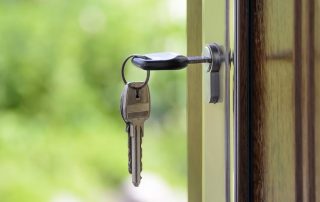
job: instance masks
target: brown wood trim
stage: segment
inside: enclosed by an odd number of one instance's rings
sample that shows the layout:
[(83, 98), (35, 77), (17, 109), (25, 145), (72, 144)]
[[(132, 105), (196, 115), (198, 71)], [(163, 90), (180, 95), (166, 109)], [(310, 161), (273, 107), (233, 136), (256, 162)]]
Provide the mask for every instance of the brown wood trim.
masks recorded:
[(307, 49), (309, 50), (307, 59), (308, 73), (307, 77), (308, 81), (307, 85), (309, 90), (308, 103), (307, 107), (308, 119), (308, 158), (308, 173), (309, 177), (308, 181), (309, 187), (308, 186), (309, 194), (309, 202), (316, 202), (316, 190), (315, 192), (316, 183), (315, 178), (316, 180), (316, 171), (315, 165), (316, 167), (315, 148), (315, 76), (314, 78), (315, 70), (315, 60), (314, 56), (315, 50), (315, 38), (314, 40), (315, 34), (314, 29), (315, 15), (315, 4), (314, 0), (308, 0), (308, 21), (307, 44)]
[(303, 168), (301, 176), (302, 184), (298, 185), (302, 188), (301, 198), (305, 201), (316, 202), (316, 185), (315, 178), (316, 180), (315, 155), (315, 103), (315, 76), (314, 78), (315, 70), (315, 38), (314, 31), (315, 1), (313, 0), (301, 1), (301, 23), (300, 28), (301, 36), (297, 35), (301, 41), (301, 53), (300, 57), (302, 61), (301, 70), (301, 84), (300, 88), (301, 110), (302, 116), (300, 120), (302, 129), (301, 139), (302, 145), (301, 154), (302, 168)]
[(290, 62), (293, 57), (294, 79), (293, 78), (294, 93), (293, 101), (294, 105), (294, 171), (295, 189), (294, 193), (296, 202), (305, 201), (316, 202), (316, 186), (315, 178), (316, 174), (315, 131), (315, 104), (315, 67), (315, 0), (310, 0), (304, 1), (296, 0), (293, 2), (294, 14), (294, 31), (293, 51), (290, 50), (269, 55), (264, 54), (264, 33), (263, 21), (264, 1), (256, 1), (252, 0), (242, 1), (238, 0), (236, 6), (236, 12), (237, 19), (236, 28), (237, 32), (235, 56), (236, 76), (237, 80), (236, 87), (236, 122), (235, 126), (236, 132), (237, 152), (236, 163), (237, 167), (236, 174), (236, 201), (260, 201), (266, 199), (264, 195), (267, 187), (268, 180), (264, 179), (265, 167), (263, 146), (265, 146), (264, 139), (259, 128), (263, 128), (263, 111), (259, 111), (264, 105), (265, 100), (262, 96), (267, 92), (264, 92), (264, 68), (259, 66), (264, 59), (282, 60)]
[(249, 202), (250, 194), (250, 183), (249, 148), (249, 132), (248, 134), (249, 126), (248, 117), (249, 113), (248, 96), (248, 73), (249, 56), (248, 52), (249, 48), (249, 0), (238, 0), (235, 2), (236, 18), (235, 51), (234, 55), (235, 69), (235, 75), (236, 79), (235, 86), (235, 134), (236, 150), (235, 161), (236, 166), (235, 179), (235, 202)]
[[(187, 69), (187, 122), (188, 144), (188, 202), (202, 202), (202, 88), (201, 90), (202, 82), (202, 70), (201, 65), (193, 65), (193, 67)], [(202, 0), (187, 0), (187, 55), (198, 55), (202, 50)]]
[(236, 202), (262, 201), (263, 197), (263, 171), (264, 167), (263, 156), (263, 137), (259, 135), (262, 122), (260, 121), (262, 113), (259, 111), (264, 104), (263, 91), (263, 71), (256, 72), (256, 68), (261, 70), (262, 60), (265, 60), (263, 51), (264, 49), (264, 42), (260, 35), (263, 31), (263, 1), (252, 1), (254, 0), (242, 1), (238, 0), (236, 5), (237, 17), (236, 28), (237, 32), (235, 57), (236, 65), (237, 84), (236, 89), (236, 127), (237, 157), (236, 162), (237, 166), (236, 177)]
[(265, 55), (266, 57), (265, 48), (265, 32), (264, 28), (265, 24), (264, 19), (265, 14), (264, 4), (267, 2), (261, 1), (251, 1), (251, 6), (250, 19), (251, 23), (250, 30), (251, 41), (250, 48), (250, 57), (252, 62), (249, 65), (249, 78), (252, 82), (250, 83), (249, 100), (250, 106), (251, 108), (249, 117), (250, 131), (252, 158), (252, 196), (252, 201), (265, 201), (265, 168), (267, 168), (266, 162), (265, 145), (265, 136), (264, 132), (265, 124), (265, 118), (264, 120), (266, 105), (265, 103), (267, 99), (265, 87), (266, 83)]
[(302, 43), (301, 39), (302, 39), (301, 33), (302, 29), (302, 5), (300, 0), (295, 0), (294, 3), (294, 62), (294, 80), (293, 80), (295, 88), (295, 120), (295, 197), (297, 202), (303, 201), (303, 163), (302, 156), (303, 158), (302, 149), (302, 108), (301, 110), (302, 104), (301, 96), (302, 80), (301, 76), (302, 72)]
[(303, 1), (295, 0), (295, 48), (294, 52), (295, 72), (295, 124), (296, 160), (295, 164), (296, 180), (296, 201), (307, 201), (314, 202), (316, 201), (315, 178), (316, 174), (315, 165), (315, 90), (315, 54), (314, 15), (315, 17), (314, 8), (315, 4), (314, 0)]

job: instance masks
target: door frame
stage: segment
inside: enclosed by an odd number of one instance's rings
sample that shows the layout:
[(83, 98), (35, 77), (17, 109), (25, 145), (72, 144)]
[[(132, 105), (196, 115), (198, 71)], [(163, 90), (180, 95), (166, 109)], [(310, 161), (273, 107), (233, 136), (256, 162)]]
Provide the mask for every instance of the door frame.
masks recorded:
[[(202, 202), (202, 126), (203, 122), (202, 117), (202, 69), (200, 64), (196, 64), (191, 68), (187, 68), (187, 139), (188, 177), (188, 202)], [(187, 0), (187, 55), (198, 55), (202, 50), (202, 0)]]
[[(223, 86), (220, 90), (222, 97), (222, 103), (210, 104), (205, 100), (204, 89), (205, 72), (200, 64), (188, 68), (187, 73), (188, 88), (187, 103), (188, 115), (187, 119), (188, 139), (188, 202), (213, 201), (230, 201), (234, 194), (229, 194), (234, 191), (233, 187), (230, 165), (234, 166), (230, 158), (230, 124), (233, 124), (230, 120), (230, 76), (229, 59), (223, 65), (220, 71), (221, 81), (220, 86)], [(213, 2), (206, 0), (187, 0), (187, 55), (200, 55), (203, 49), (206, 44), (215, 42), (227, 48), (226, 52), (229, 52), (229, 4), (229, 0), (221, 0)], [(219, 11), (221, 15), (218, 15)]]

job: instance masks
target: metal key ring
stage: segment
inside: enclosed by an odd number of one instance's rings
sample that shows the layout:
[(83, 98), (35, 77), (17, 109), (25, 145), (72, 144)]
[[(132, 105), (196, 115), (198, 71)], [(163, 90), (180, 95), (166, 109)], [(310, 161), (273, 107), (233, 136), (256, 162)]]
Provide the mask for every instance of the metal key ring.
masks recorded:
[[(134, 59), (132, 58), (137, 57), (140, 55), (131, 55), (125, 59), (122, 65), (121, 73), (122, 79), (126, 86), (127, 82), (128, 83), (126, 79), (125, 78), (124, 72), (125, 66), (128, 60), (131, 58)], [(150, 70), (146, 70), (147, 72), (147, 76), (144, 82), (141, 86), (137, 87), (130, 86), (133, 88), (137, 90), (139, 90), (143, 88), (143, 87), (147, 85), (150, 77)]]

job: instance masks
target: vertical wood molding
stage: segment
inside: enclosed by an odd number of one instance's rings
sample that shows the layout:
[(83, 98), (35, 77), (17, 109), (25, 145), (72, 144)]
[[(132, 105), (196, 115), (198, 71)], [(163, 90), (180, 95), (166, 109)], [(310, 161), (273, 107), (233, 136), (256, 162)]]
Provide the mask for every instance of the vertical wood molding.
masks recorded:
[(319, 1), (311, 0), (256, 1), (252, 0), (244, 1), (237, 0), (237, 38), (236, 61), (237, 89), (236, 94), (237, 104), (236, 111), (238, 119), (236, 123), (237, 139), (237, 201), (281, 201), (314, 202), (320, 200), (320, 151), (319, 147), (320, 139), (319, 115), (320, 109), (320, 83), (315, 81), (320, 77), (319, 53), (320, 45), (318, 37), (320, 28), (318, 13), (320, 6)]
[[(187, 113), (188, 149), (188, 202), (202, 202), (202, 70), (201, 65), (192, 65), (194, 66), (187, 69)], [(202, 50), (202, 0), (187, 0), (187, 55), (198, 55)]]
[(308, 90), (309, 88), (308, 95), (309, 93), (308, 100), (307, 108), (308, 118), (308, 126), (307, 124), (308, 132), (307, 138), (308, 140), (308, 152), (307, 150), (308, 158), (308, 178), (309, 202), (316, 202), (316, 191), (315, 193), (316, 185), (316, 177), (315, 166), (316, 162), (315, 143), (315, 103), (316, 105), (315, 98), (315, 76), (314, 78), (315, 70), (315, 27), (314, 29), (315, 23), (315, 0), (309, 0), (308, 2), (307, 13), (306, 17), (308, 20), (308, 29), (306, 39), (307, 37), (307, 49), (309, 52), (307, 58), (307, 64), (306, 68), (308, 69), (307, 80)]
[(320, 201), (320, 123), (320, 82), (318, 81), (320, 77), (320, 37), (319, 39), (320, 33), (320, 1), (316, 0), (315, 2), (314, 0), (313, 15), (313, 25), (314, 31), (313, 35), (314, 43), (313, 50), (314, 48), (314, 62), (313, 69), (314, 73), (312, 76), (313, 83), (314, 87), (314, 95), (315, 97), (314, 102), (315, 108), (313, 113), (314, 117), (314, 121), (313, 125), (314, 129), (314, 134), (315, 142), (314, 140), (315, 148), (315, 201)]
[(302, 18), (301, 13), (302, 7), (301, 9), (302, 4), (300, 0), (295, 0), (294, 3), (294, 75), (295, 79), (293, 80), (293, 84), (295, 88), (294, 92), (295, 114), (295, 198), (296, 202), (303, 201), (303, 186), (302, 188), (303, 180), (303, 173), (302, 150), (302, 124), (301, 93), (301, 87), (302, 83), (301, 79), (302, 67), (302, 63), (301, 59), (302, 53), (302, 44), (301, 40), (302, 22), (301, 24)]
[(300, 23), (300, 30), (296, 30), (297, 38), (298, 36), (301, 44), (301, 50), (296, 50), (300, 55), (297, 54), (301, 61), (301, 70), (297, 71), (297, 74), (301, 73), (301, 83), (296, 83), (297, 87), (301, 89), (297, 96), (299, 96), (301, 100), (301, 117), (296, 118), (297, 124), (300, 124), (302, 129), (300, 135), (302, 146), (301, 151), (302, 163), (301, 161), (302, 169), (301, 177), (302, 184), (296, 186), (302, 188), (300, 198), (296, 198), (298, 202), (301, 197), (305, 201), (312, 202), (316, 202), (315, 193), (315, 126), (314, 128), (315, 120), (315, 84), (313, 75), (315, 74), (314, 65), (315, 65), (314, 56), (315, 49), (314, 30), (314, 10), (315, 4), (314, 0), (307, 0), (296, 4), (300, 7), (298, 11), (302, 12), (298, 16), (301, 18)]
[(235, 124), (236, 160), (235, 187), (235, 202), (249, 202), (249, 195), (251, 189), (249, 176), (250, 172), (249, 160), (249, 156), (248, 117), (249, 110), (248, 99), (248, 71), (249, 57), (248, 53), (249, 47), (249, 35), (248, 31), (249, 27), (249, 0), (236, 0), (236, 37), (235, 44), (236, 42), (235, 57), (235, 73), (236, 79), (235, 86), (235, 118), (236, 116)]
[(268, 95), (267, 97), (268, 88), (273, 88), (273, 86), (267, 86), (268, 78), (265, 77), (269, 74), (267, 69), (266, 60), (266, 38), (267, 38), (265, 29), (266, 25), (266, 9), (265, 5), (268, 2), (260, 1), (251, 1), (250, 7), (252, 12), (249, 18), (251, 22), (250, 24), (249, 33), (254, 40), (250, 40), (249, 58), (253, 59), (249, 66), (249, 77), (250, 83), (249, 92), (250, 108), (249, 121), (250, 125), (249, 134), (251, 140), (249, 145), (251, 153), (250, 155), (252, 170), (251, 176), (253, 189), (252, 192), (253, 201), (264, 201), (267, 197), (266, 186), (264, 186), (268, 176), (265, 174), (268, 170), (267, 153), (268, 152), (266, 148), (268, 143), (266, 139), (267, 139), (268, 132), (266, 132), (268, 118), (266, 117), (267, 110)]

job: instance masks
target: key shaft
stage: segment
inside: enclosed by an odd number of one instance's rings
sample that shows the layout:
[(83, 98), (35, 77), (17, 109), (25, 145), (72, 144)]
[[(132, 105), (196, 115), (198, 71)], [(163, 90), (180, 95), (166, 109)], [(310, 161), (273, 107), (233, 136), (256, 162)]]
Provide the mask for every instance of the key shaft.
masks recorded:
[(131, 124), (131, 130), (134, 131), (131, 135), (132, 140), (131, 144), (132, 152), (131, 150), (132, 168), (131, 166), (132, 172), (132, 182), (135, 187), (139, 186), (141, 180), (142, 162), (141, 164), (142, 152), (141, 144), (142, 142), (142, 130), (143, 126), (140, 124)]
[(213, 62), (211, 57), (199, 56), (189, 56), (189, 57), (174, 53), (170, 53), (164, 52), (162, 53), (153, 53), (144, 55), (136, 56), (132, 58), (132, 63), (136, 65), (138, 67), (145, 70), (177, 70), (182, 69), (188, 66), (188, 64), (205, 63), (209, 63)]
[(208, 57), (200, 56), (188, 56), (187, 59), (188, 59), (188, 63), (190, 64), (205, 63), (211, 63), (212, 61), (212, 59)]

